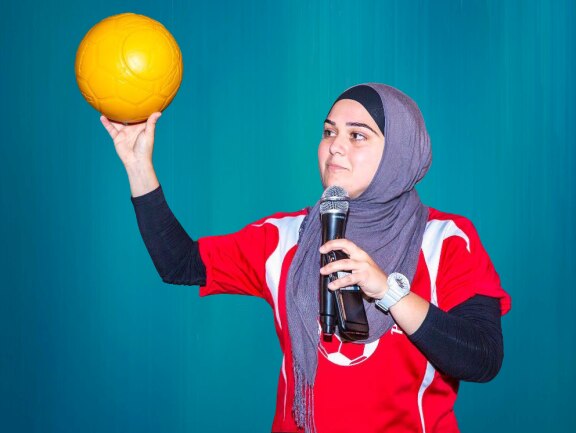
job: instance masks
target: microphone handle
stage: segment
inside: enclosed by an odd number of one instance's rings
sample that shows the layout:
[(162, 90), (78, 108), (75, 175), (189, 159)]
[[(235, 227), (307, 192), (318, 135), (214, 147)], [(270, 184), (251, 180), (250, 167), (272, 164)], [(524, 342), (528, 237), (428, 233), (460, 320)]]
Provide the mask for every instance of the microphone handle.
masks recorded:
[[(330, 281), (330, 275), (321, 275), (320, 306), (320, 319), (322, 331), (325, 337), (329, 337), (334, 334), (337, 323), (337, 313), (334, 293), (326, 287)], [(322, 245), (330, 240), (339, 239), (343, 237), (346, 223), (346, 214), (341, 212), (335, 213), (327, 212), (321, 216), (322, 232)], [(327, 254), (321, 254), (321, 265), (324, 266), (331, 261)]]

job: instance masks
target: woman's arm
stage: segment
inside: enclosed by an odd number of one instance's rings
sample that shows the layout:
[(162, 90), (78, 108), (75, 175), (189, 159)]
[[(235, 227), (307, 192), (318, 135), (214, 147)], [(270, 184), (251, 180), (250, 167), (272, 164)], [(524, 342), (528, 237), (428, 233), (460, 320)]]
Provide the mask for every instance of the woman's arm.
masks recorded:
[(437, 370), (455, 379), (476, 382), (488, 382), (496, 376), (500, 369), (503, 359), (503, 339), (501, 329), (501, 312), (499, 299), (487, 296), (477, 295), (445, 312), (416, 294), (411, 292), (390, 308), (390, 313), (399, 327), (403, 330), (414, 345), (418, 348)]
[[(396, 323), (407, 335), (411, 335), (420, 328), (428, 314), (431, 304), (426, 300), (413, 292), (411, 292), (390, 308), (390, 312)], [(378, 299), (382, 298), (383, 294), (374, 297)]]
[(477, 295), (445, 312), (416, 294), (411, 292), (390, 308), (390, 312), (396, 323), (407, 335), (410, 340), (439, 371), (455, 379), (476, 382), (488, 382), (496, 376), (500, 369), (503, 359), (503, 338), (501, 330), (501, 312), (499, 299), (487, 296)]
[(148, 251), (157, 270), (163, 281), (170, 284), (187, 285), (204, 285), (206, 280), (206, 270), (199, 253), (198, 243), (192, 240), (180, 224), (170, 209), (165, 199), (161, 185), (146, 194), (131, 198), (135, 211), (140, 232)]
[[(499, 371), (503, 360), (503, 338), (501, 328), (501, 312), (499, 299), (480, 295), (476, 295), (446, 312), (431, 304), (422, 323), (416, 331), (407, 335), (413, 344), (421, 351), (437, 370), (456, 379), (477, 382), (486, 382), (494, 378)], [(402, 303), (402, 299), (397, 305)]]
[(117, 153), (126, 170), (129, 180), (133, 203), (142, 237), (156, 267), (163, 280), (174, 284), (199, 285), (205, 281), (206, 272), (199, 257), (198, 246), (184, 231), (168, 207), (154, 169), (152, 159), (155, 137), (155, 129), (157, 121), (161, 116), (162, 112), (155, 112), (150, 115), (146, 122), (128, 125), (112, 121), (101, 115), (100, 120), (112, 139)]
[[(473, 381), (487, 381), (493, 378), (499, 370), (503, 358), (502, 339), (500, 324), (500, 304), (498, 298), (473, 296), (474, 301), (467, 301), (453, 308), (447, 313), (439, 309), (415, 293), (411, 292), (390, 308), (390, 313), (396, 323), (438, 370), (455, 379)], [(330, 283), (327, 287), (332, 290), (355, 284), (359, 285), (365, 294), (370, 298), (381, 299), (388, 289), (387, 276), (366, 252), (347, 239), (336, 239), (326, 243), (320, 248), (320, 252), (325, 254), (332, 250), (342, 250), (351, 258), (336, 261), (326, 265), (319, 270), (324, 275), (340, 271), (349, 271), (350, 273)], [(479, 298), (489, 298), (479, 304), (473, 305)], [(472, 307), (466, 302), (472, 302)]]

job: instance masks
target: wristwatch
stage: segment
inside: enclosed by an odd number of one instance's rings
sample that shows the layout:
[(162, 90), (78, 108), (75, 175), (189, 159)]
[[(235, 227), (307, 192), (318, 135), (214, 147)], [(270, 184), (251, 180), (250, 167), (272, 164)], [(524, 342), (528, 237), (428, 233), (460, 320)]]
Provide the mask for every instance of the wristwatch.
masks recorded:
[(401, 299), (410, 293), (410, 284), (407, 277), (400, 273), (394, 272), (389, 275), (387, 281), (389, 287), (382, 299), (376, 299), (375, 304), (377, 307), (386, 313), (388, 313), (390, 308), (394, 305)]

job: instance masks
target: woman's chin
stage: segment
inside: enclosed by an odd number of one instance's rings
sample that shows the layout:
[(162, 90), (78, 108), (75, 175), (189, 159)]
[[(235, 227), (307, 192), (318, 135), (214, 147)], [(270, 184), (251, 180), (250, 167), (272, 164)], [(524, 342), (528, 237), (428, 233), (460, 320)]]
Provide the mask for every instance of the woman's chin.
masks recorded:
[(348, 191), (346, 183), (340, 176), (333, 175), (329, 175), (324, 178), (323, 183), (324, 188), (326, 188), (330, 186), (339, 186), (343, 188), (347, 191)]

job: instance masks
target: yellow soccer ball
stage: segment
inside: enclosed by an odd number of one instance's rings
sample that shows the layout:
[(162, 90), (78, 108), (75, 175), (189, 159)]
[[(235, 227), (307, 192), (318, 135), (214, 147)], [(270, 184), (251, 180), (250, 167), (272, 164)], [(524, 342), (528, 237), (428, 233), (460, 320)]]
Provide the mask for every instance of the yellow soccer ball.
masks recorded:
[(164, 110), (174, 98), (180, 86), (183, 72), (182, 54), (178, 45), (174, 38), (162, 24), (146, 16), (130, 13), (124, 13), (105, 18), (89, 30), (79, 45), (76, 56), (75, 67), (76, 80), (83, 96), (95, 109), (111, 120), (124, 123), (137, 123), (145, 120), (154, 112)]

